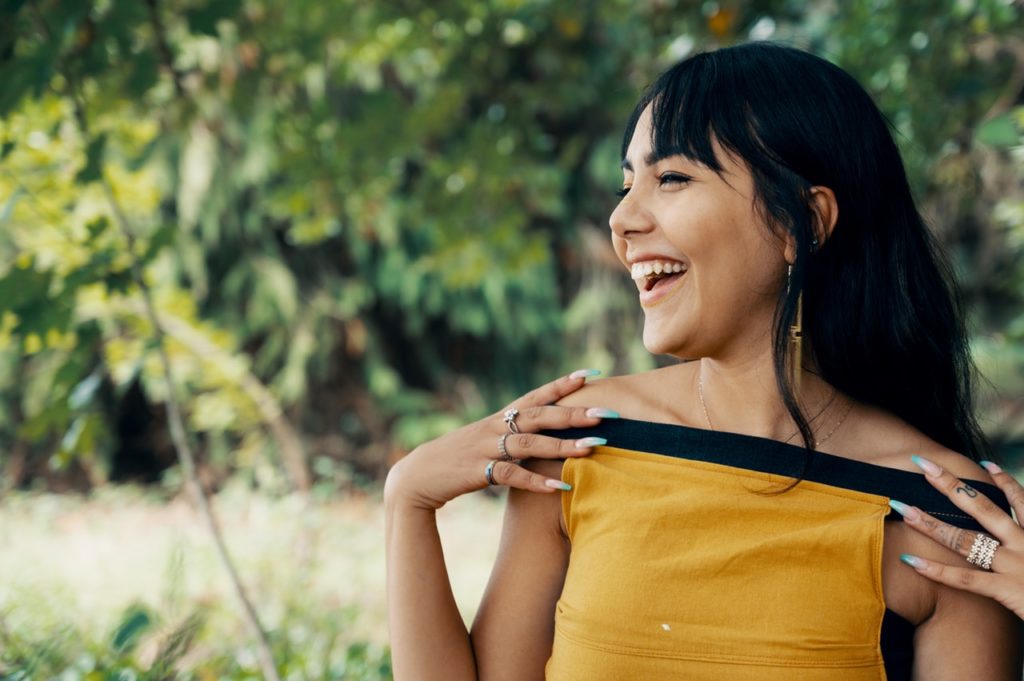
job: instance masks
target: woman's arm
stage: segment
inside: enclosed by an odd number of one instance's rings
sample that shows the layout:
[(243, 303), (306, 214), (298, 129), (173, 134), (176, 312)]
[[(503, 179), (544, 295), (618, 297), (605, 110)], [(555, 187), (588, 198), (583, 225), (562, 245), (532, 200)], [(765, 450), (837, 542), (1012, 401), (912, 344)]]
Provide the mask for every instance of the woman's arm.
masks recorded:
[(918, 681), (965, 681), (969, 679), (984, 679), (988, 681), (1021, 681), (1019, 622), (1015, 615), (992, 600), (952, 588), (940, 587), (937, 594), (935, 610), (931, 617), (918, 626), (915, 636), (914, 678)]
[(451, 589), (437, 528), (434, 510), (414, 507), (385, 494), (388, 613), (394, 675), (396, 679), (447, 679), (453, 681), (468, 681), (478, 679), (472, 649)]
[[(471, 641), (454, 600), (437, 529), (435, 513), (446, 502), (461, 495), (487, 486), (484, 470), (488, 462), (498, 458), (497, 439), (508, 431), (499, 413), (418, 447), (390, 470), (385, 487), (388, 612), (395, 679), (466, 681), (508, 673), (500, 667), (481, 675), (491, 659), (502, 660), (509, 645), (515, 650), (523, 643), (516, 634), (550, 626), (545, 619), (531, 620), (543, 609), (529, 608), (512, 612), (514, 623), (487, 636), (486, 615)], [(603, 412), (549, 405), (583, 386), (587, 373), (579, 372), (542, 387), (512, 404), (522, 411), (517, 422), (522, 434), (509, 435), (504, 442), (510, 456), (556, 459), (590, 454), (591, 443), (537, 435), (536, 431), (597, 425)], [(536, 557), (537, 546), (531, 543), (536, 536), (544, 546), (543, 535), (524, 531), (536, 512), (518, 513), (517, 508), (535, 508), (522, 500), (534, 497), (550, 499), (553, 507), (560, 495), (556, 487), (565, 483), (504, 460), (493, 466), (493, 480), (518, 489), (512, 499), (497, 574), (510, 576), (493, 581), (484, 602), (506, 603), (506, 590), (519, 587), (518, 569), (539, 578), (539, 574), (556, 574), (551, 570), (535, 572), (544, 559)], [(526, 603), (539, 591), (527, 588), (512, 600)], [(509, 621), (503, 605), (500, 620)], [(474, 651), (474, 641), (482, 647)]]
[[(536, 494), (512, 487), (509, 492), (499, 552), (469, 638), (452, 594), (433, 511), (404, 507), (392, 500), (387, 504), (388, 602), (395, 679), (424, 679), (510, 681), (544, 680), (544, 666), (551, 652), (555, 604), (561, 592), (570, 548), (560, 528), (561, 500), (558, 494)], [(559, 478), (561, 462), (532, 460), (522, 465), (546, 478)]]
[[(561, 593), (568, 563), (570, 545), (561, 528), (561, 495), (538, 495), (511, 488), (509, 494), (499, 551), (485, 594), (472, 627), (472, 639), (477, 655), (479, 678), (489, 681), (543, 681), (545, 663), (551, 655), (554, 631), (555, 605)], [(562, 462), (533, 460), (526, 465), (545, 477), (560, 477)]]

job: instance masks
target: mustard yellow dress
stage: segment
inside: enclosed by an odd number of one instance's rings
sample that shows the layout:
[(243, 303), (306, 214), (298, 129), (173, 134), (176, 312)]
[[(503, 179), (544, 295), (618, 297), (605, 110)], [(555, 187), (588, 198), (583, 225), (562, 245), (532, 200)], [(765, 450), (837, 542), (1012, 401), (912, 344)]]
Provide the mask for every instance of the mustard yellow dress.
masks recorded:
[[(880, 582), (884, 522), (900, 520), (898, 514), (889, 515), (889, 498), (916, 505), (956, 525), (981, 528), (917, 475), (816, 452), (809, 462), (802, 448), (765, 438), (618, 418), (592, 428), (558, 432), (561, 437), (600, 435), (609, 441), (588, 457), (565, 460), (562, 478), (574, 488), (561, 497), (572, 550), (565, 583), (556, 607), (554, 646), (546, 667), (547, 681), (751, 680), (860, 681), (910, 678), (913, 626), (886, 609)], [(971, 482), (994, 501), (1004, 498), (993, 486)], [(796, 476), (804, 480), (788, 491), (782, 491)]]

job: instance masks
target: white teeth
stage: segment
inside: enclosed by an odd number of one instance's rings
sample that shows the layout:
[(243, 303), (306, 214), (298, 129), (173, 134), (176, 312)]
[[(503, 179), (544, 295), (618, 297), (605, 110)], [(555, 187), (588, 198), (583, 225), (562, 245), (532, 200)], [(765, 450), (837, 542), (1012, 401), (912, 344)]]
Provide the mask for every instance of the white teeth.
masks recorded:
[(684, 272), (687, 268), (684, 264), (674, 261), (659, 261), (655, 260), (636, 263), (631, 266), (631, 277), (634, 279), (642, 279), (653, 275), (657, 275)]

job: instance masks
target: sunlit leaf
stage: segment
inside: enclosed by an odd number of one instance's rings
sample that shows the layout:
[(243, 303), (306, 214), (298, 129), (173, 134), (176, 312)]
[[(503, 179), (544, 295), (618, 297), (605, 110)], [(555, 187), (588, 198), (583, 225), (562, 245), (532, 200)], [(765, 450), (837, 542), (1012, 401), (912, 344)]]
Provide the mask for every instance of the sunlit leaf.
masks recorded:
[(153, 626), (154, 622), (148, 609), (140, 605), (134, 605), (126, 610), (120, 622), (111, 639), (111, 643), (114, 649), (120, 653), (128, 651), (134, 648), (143, 634)]
[(985, 144), (996, 147), (1010, 147), (1024, 144), (1024, 131), (1015, 122), (1010, 114), (1003, 114), (986, 122), (978, 128), (976, 135), (978, 140)]
[(69, 396), (68, 401), (68, 406), (73, 410), (79, 410), (85, 407), (91, 402), (102, 382), (102, 375), (95, 371), (74, 387)]

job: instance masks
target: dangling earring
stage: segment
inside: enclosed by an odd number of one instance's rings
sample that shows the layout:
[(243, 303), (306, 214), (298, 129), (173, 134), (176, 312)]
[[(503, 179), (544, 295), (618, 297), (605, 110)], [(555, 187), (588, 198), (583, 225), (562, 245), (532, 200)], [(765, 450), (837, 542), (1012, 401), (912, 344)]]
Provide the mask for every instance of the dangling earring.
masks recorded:
[[(789, 330), (789, 339), (792, 349), (790, 367), (790, 373), (791, 381), (798, 399), (800, 395), (800, 383), (802, 371), (802, 290), (798, 295), (795, 319)], [(789, 264), (787, 275), (787, 294), (790, 289), (793, 265)]]

